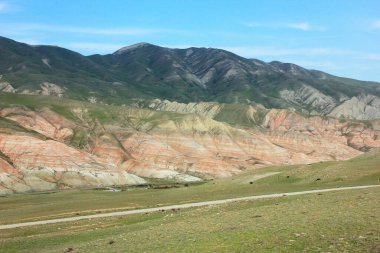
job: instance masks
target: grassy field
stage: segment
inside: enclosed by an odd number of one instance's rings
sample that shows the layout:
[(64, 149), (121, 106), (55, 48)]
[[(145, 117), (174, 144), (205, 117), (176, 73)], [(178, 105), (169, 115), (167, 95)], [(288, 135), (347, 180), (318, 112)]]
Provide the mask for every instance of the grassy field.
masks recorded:
[(48, 225), (1, 231), (0, 236), (0, 245), (2, 252), (189, 252), (380, 252), (380, 212), (377, 211), (380, 204), (380, 188), (306, 195), (235, 203), (217, 206), (206, 207), (177, 211), (170, 211), (113, 218), (90, 220), (68, 223)]

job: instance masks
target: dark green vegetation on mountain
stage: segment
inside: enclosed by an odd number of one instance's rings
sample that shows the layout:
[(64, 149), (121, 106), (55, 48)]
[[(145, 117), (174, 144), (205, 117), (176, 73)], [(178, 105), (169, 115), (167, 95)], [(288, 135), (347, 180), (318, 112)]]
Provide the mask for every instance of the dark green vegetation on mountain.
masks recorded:
[(268, 63), (257, 60), (244, 58), (223, 50), (210, 48), (169, 49), (145, 43), (141, 43), (121, 49), (112, 54), (85, 56), (69, 50), (53, 46), (32, 46), (0, 37), (0, 74), (4, 74), (0, 81), (9, 83), (16, 92), (36, 94), (57, 95), (82, 100), (88, 100), (113, 104), (128, 104), (132, 98), (147, 99), (158, 98), (181, 102), (216, 101), (227, 103), (236, 103), (261, 104), (268, 108), (292, 108), (309, 113), (365, 119), (380, 117), (375, 113), (363, 107), (363, 112), (366, 116), (343, 112), (341, 107), (352, 109), (352, 103), (357, 103), (356, 99), (375, 110), (379, 107), (380, 84), (371, 82), (366, 82), (333, 76), (319, 71), (305, 69), (291, 63), (272, 62)]

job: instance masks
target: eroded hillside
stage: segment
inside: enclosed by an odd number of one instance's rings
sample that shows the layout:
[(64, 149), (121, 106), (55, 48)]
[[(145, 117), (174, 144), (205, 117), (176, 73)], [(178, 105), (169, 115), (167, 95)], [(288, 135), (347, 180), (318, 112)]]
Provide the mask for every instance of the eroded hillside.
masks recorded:
[(0, 97), (0, 193), (6, 193), (62, 189), (77, 187), (131, 184), (143, 184), (146, 178), (162, 178), (185, 182), (231, 176), (247, 169), (276, 164), (289, 164), (312, 163), (331, 160), (345, 160), (356, 156), (374, 147), (380, 147), (380, 123), (376, 121), (352, 121), (318, 117), (320, 116), (307, 117), (295, 112), (284, 110), (268, 110), (262, 107), (209, 103), (184, 104), (161, 101), (139, 103), (139, 107), (111, 106), (87, 103), (77, 101), (39, 96), (10, 94), (2, 93)]

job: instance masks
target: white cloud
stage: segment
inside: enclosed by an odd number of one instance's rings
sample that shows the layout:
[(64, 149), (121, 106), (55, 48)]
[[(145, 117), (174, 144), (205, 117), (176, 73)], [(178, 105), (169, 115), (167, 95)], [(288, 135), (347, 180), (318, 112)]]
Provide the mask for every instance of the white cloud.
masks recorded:
[(81, 34), (102, 35), (148, 35), (158, 33), (185, 33), (182, 31), (168, 29), (146, 28), (101, 28), (85, 27), (63, 26), (56, 25), (36, 24), (31, 24), (15, 23), (13, 24), (9, 23), (7, 24), (0, 24), (0, 30), (11, 30), (15, 33), (29, 32), (34, 31), (52, 32), (69, 33)]
[(23, 37), (15, 39), (19, 42), (25, 43), (29, 45), (40, 45), (41, 43), (41, 42), (35, 39), (31, 38), (21, 38)]
[(188, 44), (164, 44), (159, 46), (170, 48), (177, 49), (185, 49), (193, 47), (202, 47), (204, 46), (200, 46)]
[(377, 20), (373, 22), (373, 27), (377, 29), (380, 29), (380, 20)]
[(1, 13), (5, 12), (9, 10), (9, 5), (8, 4), (4, 2), (0, 2), (0, 13)]
[(325, 69), (333, 69), (335, 70), (344, 68), (342, 66), (342, 65), (329, 61), (310, 61), (300, 60), (294, 59), (296, 60), (289, 60), (289, 62), (296, 64), (305, 68), (314, 69), (324, 68)]
[(243, 22), (242, 24), (245, 26), (253, 28), (258, 27), (263, 27), (268, 26), (263, 24), (264, 23), (252, 22)]
[(372, 53), (368, 54), (365, 54), (359, 57), (360, 59), (374, 61), (380, 61), (380, 54), (378, 53)]
[(291, 23), (286, 25), (290, 28), (301, 30), (304, 31), (307, 31), (311, 29), (311, 27), (309, 23), (307, 22), (304, 22), (300, 23)]
[(267, 28), (282, 28), (299, 30), (303, 31), (318, 30), (320, 31), (324, 29), (321, 27), (312, 25), (308, 22), (289, 23), (285, 22), (268, 23), (252, 22), (243, 22), (245, 23), (241, 23), (245, 26), (253, 28), (260, 28), (258, 27)]
[(307, 56), (334, 55), (349, 55), (354, 53), (349, 50), (345, 50), (333, 48), (282, 48), (260, 47), (220, 47), (224, 49), (246, 57), (258, 57), (267, 56), (269, 57), (288, 56), (292, 55)]
[(104, 52), (112, 52), (117, 50), (127, 45), (116, 44), (104, 43), (91, 43), (81, 42), (77, 42), (75, 43), (71, 43), (67, 45), (65, 45), (69, 48), (81, 50), (90, 51), (94, 51), (98, 53), (101, 51)]

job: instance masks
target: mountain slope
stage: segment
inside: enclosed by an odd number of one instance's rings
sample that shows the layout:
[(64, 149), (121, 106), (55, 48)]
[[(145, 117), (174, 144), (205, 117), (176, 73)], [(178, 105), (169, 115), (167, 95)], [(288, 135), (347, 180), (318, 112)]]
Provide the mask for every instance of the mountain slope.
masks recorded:
[[(341, 121), (333, 118), (325, 119), (319, 116), (307, 117), (295, 112), (234, 104), (202, 103), (186, 104), (156, 101), (156, 110), (95, 104), (46, 96), (36, 96), (4, 93), (0, 93), (0, 193), (5, 193), (60, 189), (89, 186), (100, 186), (126, 184), (139, 184), (144, 182), (142, 178), (158, 178), (185, 182), (230, 176), (251, 168), (260, 168), (270, 165), (315, 163), (321, 161), (344, 160), (357, 156), (363, 152), (380, 146), (380, 122)], [(237, 110), (240, 115), (236, 118)]]
[(223, 50), (210, 48), (169, 49), (145, 43), (141, 43), (120, 49), (113, 54), (85, 56), (62, 48), (49, 46), (31, 46), (0, 37), (0, 90), (21, 93), (52, 95), (111, 104), (130, 104), (132, 99), (166, 99), (179, 102), (191, 102), (208, 101), (230, 103), (261, 104), (268, 108), (293, 108), (306, 114), (321, 115), (358, 119), (369, 119), (380, 118), (380, 84), (337, 77), (318, 71), (305, 69), (294, 64), (277, 62), (266, 63), (258, 60), (244, 58)]

